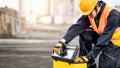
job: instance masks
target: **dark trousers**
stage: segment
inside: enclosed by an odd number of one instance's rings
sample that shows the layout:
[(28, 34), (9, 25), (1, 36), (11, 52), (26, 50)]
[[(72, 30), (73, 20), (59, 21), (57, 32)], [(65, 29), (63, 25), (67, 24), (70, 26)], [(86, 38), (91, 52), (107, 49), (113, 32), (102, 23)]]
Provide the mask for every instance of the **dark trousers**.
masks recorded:
[[(107, 45), (106, 46), (101, 53), (99, 59), (99, 68), (120, 68), (120, 47), (117, 47), (113, 45), (111, 43)], [(80, 39), (79, 40), (80, 47), (79, 56), (83, 56), (87, 55), (90, 50), (91, 50), (94, 45), (94, 43), (95, 45), (99, 36), (97, 33), (90, 29), (91, 30), (86, 30), (82, 32), (79, 36)], [(96, 65), (95, 63), (94, 65), (95, 61), (93, 58), (93, 60), (88, 62), (88, 68), (97, 68)]]
[(120, 68), (120, 47), (119, 47), (112, 45), (107, 45), (101, 53), (99, 59), (99, 68)]
[[(79, 41), (80, 47), (79, 56), (84, 56), (88, 54), (88, 53), (92, 48), (95, 43), (96, 43), (99, 36), (98, 34), (91, 29), (90, 29), (83, 31), (79, 36)], [(92, 61), (88, 62), (88, 68), (96, 68), (95, 60), (93, 59)]]

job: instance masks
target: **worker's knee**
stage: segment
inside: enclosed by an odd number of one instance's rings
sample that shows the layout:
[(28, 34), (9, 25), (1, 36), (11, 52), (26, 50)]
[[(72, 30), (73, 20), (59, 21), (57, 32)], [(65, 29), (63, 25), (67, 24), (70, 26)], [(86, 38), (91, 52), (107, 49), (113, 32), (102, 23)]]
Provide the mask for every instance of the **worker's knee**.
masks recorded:
[(92, 64), (88, 64), (88, 68), (97, 68), (97, 67), (96, 63)]
[(120, 68), (120, 60), (119, 60), (116, 65), (116, 68)]
[(112, 56), (106, 53), (102, 53), (100, 56), (99, 63), (99, 68), (120, 68), (120, 60), (115, 57)]
[(119, 57), (120, 59), (120, 55), (117, 59), (116, 68), (120, 68), (120, 60)]

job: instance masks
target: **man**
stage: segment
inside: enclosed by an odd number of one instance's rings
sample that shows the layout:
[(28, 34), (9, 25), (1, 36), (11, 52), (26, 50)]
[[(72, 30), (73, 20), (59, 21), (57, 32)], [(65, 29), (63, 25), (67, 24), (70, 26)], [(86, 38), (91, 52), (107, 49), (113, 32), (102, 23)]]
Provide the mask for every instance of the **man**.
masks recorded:
[[(88, 51), (88, 53), (84, 53), (82, 56), (80, 53), (79, 57), (75, 58), (75, 62), (81, 62), (88, 61), (93, 64), (94, 64), (94, 60), (92, 63), (91, 61), (96, 58), (99, 53), (101, 52), (99, 59), (99, 68), (120, 68), (120, 12), (119, 12), (115, 9), (109, 6), (104, 2), (103, 1), (91, 0), (81, 0), (79, 4), (80, 12), (84, 15), (80, 17), (76, 24), (73, 24), (68, 30), (66, 34), (61, 41), (60, 41), (55, 45), (61, 47), (65, 44), (63, 43), (68, 43), (78, 35), (80, 36), (80, 41), (83, 40), (83, 41), (79, 43), (81, 44), (80, 47), (83, 45), (84, 47), (84, 45), (80, 43), (85, 42), (86, 47)], [(56, 48), (54, 49), (57, 54), (60, 54), (59, 47), (57, 50)], [(91, 51), (92, 45), (93, 44), (95, 45), (93, 49)], [(90, 68), (95, 68), (93, 67), (92, 67)]]

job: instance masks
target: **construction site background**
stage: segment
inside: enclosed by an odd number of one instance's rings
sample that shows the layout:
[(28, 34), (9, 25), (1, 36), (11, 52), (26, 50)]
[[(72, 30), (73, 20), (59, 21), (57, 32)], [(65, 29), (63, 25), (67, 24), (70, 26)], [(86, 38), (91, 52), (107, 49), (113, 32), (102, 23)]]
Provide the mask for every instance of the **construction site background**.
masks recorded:
[[(34, 38), (39, 39), (47, 36), (48, 37), (55, 37), (53, 36), (59, 37), (64, 35), (66, 31), (69, 27), (72, 24), (76, 23), (77, 20), (81, 15), (79, 11), (78, 4), (79, 0), (46, 0), (35, 0), (37, 1), (31, 0), (10, 0), (12, 1), (6, 0), (1, 0), (0, 3), (1, 3), (0, 6), (0, 38), (23, 38), (32, 39)], [(119, 0), (117, 3), (113, 2), (112, 5), (113, 6), (119, 10), (120, 9)], [(105, 1), (109, 3), (111, 2), (109, 1)], [(16, 3), (16, 4), (13, 3), (17, 2)]]
[(59, 37), (63, 35), (64, 35), (65, 31), (69, 26), (71, 24), (58, 24), (60, 25), (52, 24), (41, 24), (39, 23), (32, 25), (27, 24), (27, 22), (25, 18), (21, 17), (20, 16), (19, 12), (16, 11), (16, 10), (5, 7), (6, 8), (0, 8), (0, 38), (19, 38), (26, 39), (24, 38), (29, 39), (38, 39), (43, 38), (47, 36), (49, 37), (47, 38), (52, 38), (52, 37), (54, 38), (55, 36)]
[(20, 15), (17, 11), (13, 9), (7, 8), (7, 6), (4, 8), (0, 8), (0, 38), (16, 38), (18, 34), (23, 33), (26, 29), (26, 22), (25, 18), (20, 17)]
[[(79, 0), (0, 0), (0, 68), (54, 68), (52, 67), (53, 62), (51, 56), (53, 49), (57, 41), (59, 41), (65, 34), (65, 33), (70, 26), (71, 25), (76, 23), (77, 19), (81, 16), (78, 5)], [(105, 1), (111, 5), (119, 9), (120, 9), (120, 1), (118, 0), (103, 0)], [(69, 44), (72, 45), (79, 45), (79, 39), (77, 36), (76, 38), (72, 40)], [(97, 61), (98, 63), (98, 58)]]

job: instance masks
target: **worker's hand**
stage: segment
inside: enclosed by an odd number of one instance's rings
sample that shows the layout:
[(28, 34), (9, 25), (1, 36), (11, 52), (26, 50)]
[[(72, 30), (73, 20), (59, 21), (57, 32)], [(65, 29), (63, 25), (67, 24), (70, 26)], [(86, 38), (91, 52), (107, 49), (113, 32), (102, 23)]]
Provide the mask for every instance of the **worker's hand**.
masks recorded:
[(75, 62), (88, 62), (90, 60), (86, 57), (88, 56), (83, 56), (79, 57), (76, 57), (74, 61)]
[(64, 42), (60, 41), (58, 41), (56, 45), (53, 50), (54, 50), (55, 53), (59, 55), (61, 54), (61, 48), (66, 44)]
[(58, 47), (62, 47), (65, 43), (61, 41), (58, 41), (56, 45)]

